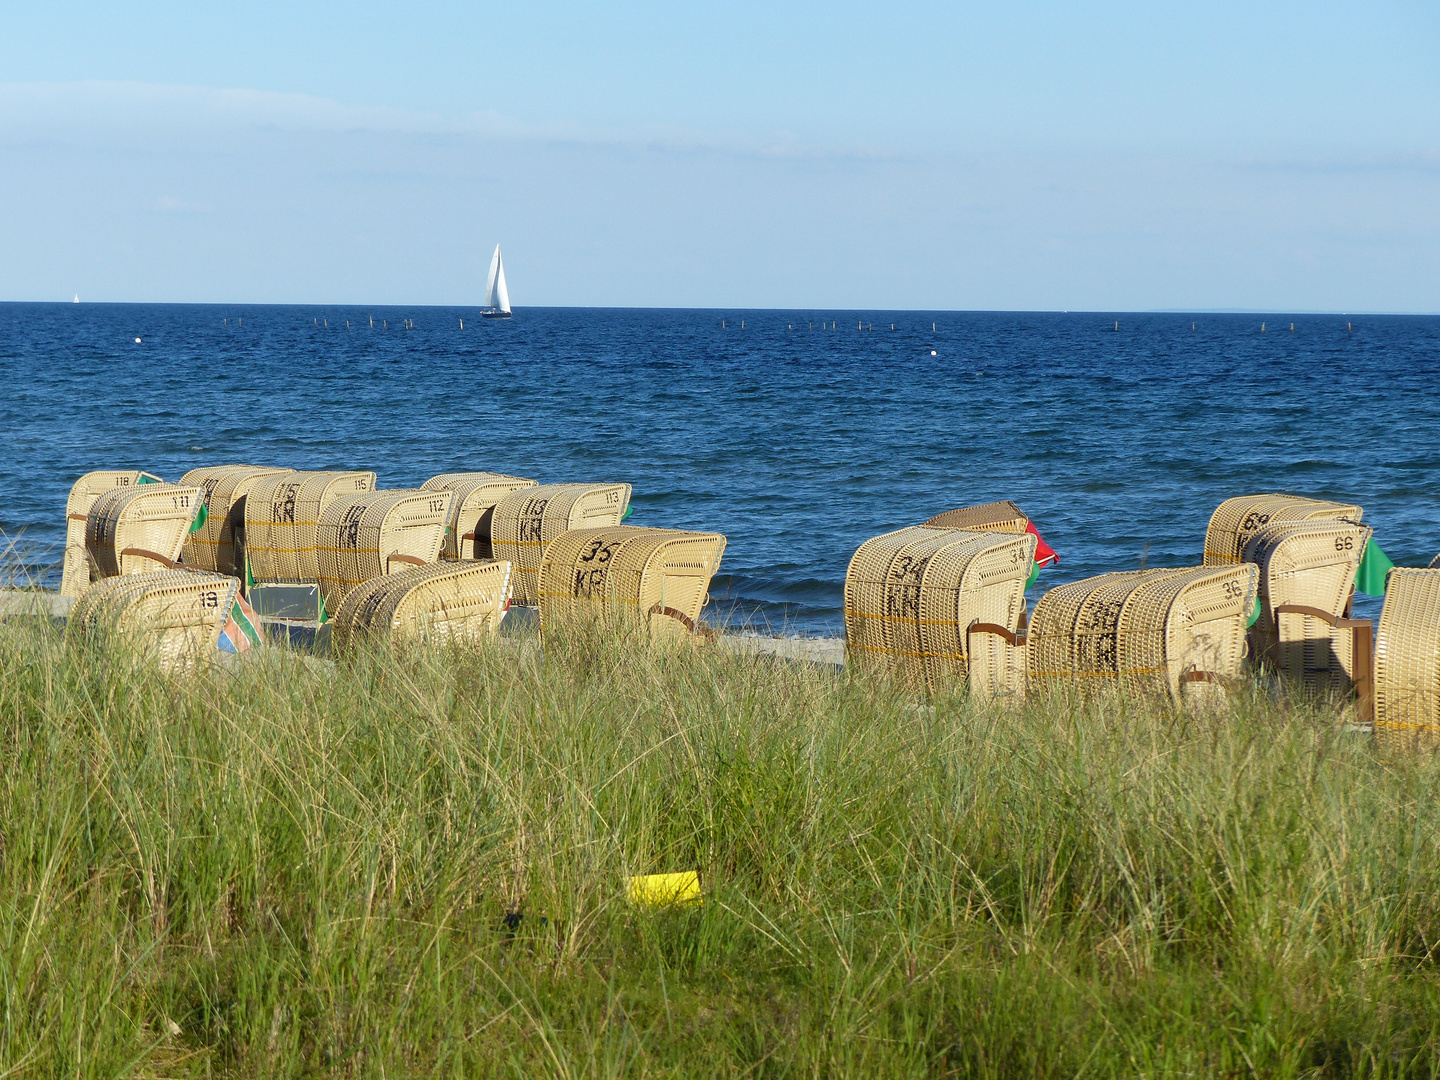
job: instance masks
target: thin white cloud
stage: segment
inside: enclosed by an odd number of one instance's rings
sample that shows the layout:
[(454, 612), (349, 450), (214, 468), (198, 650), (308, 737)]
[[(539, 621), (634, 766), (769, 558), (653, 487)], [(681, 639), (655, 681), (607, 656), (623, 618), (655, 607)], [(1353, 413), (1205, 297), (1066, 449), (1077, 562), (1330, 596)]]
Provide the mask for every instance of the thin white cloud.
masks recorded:
[(779, 131), (763, 137), (696, 131), (639, 127), (630, 129), (588, 127), (560, 121), (534, 125), (493, 111), (451, 115), (379, 106), (356, 106), (305, 94), (126, 81), (84, 81), (60, 83), (0, 83), (0, 140), (102, 138), (154, 133), (214, 136), (246, 130), (429, 135), (666, 150), (681, 153), (719, 152), (770, 159), (894, 160), (905, 155), (877, 147), (823, 147), (806, 144), (791, 132)]

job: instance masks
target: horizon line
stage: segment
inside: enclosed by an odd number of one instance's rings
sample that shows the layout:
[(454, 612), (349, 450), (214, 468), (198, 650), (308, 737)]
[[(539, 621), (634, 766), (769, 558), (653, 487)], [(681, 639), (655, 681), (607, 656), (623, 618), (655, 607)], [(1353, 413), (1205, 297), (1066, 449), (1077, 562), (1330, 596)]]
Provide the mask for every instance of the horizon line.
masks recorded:
[[(1233, 307), (1201, 308), (1168, 307), (1135, 309), (1113, 308), (890, 308), (886, 307), (854, 308), (809, 306), (787, 307), (647, 305), (531, 304), (514, 306), (514, 311), (671, 311), (767, 313), (801, 312), (856, 313), (870, 312), (947, 314), (954, 315), (999, 314), (1130, 315), (1246, 315), (1371, 317), (1378, 316), (1430, 317), (1440, 316), (1440, 311), (1303, 309)], [(132, 306), (286, 308), (331, 309), (386, 308), (453, 310), (479, 310), (484, 306), (477, 303), (335, 302), (190, 301), (79, 300), (78, 305), (101, 306)], [(0, 300), (0, 305), (50, 305), (77, 306), (77, 301), (72, 300)]]

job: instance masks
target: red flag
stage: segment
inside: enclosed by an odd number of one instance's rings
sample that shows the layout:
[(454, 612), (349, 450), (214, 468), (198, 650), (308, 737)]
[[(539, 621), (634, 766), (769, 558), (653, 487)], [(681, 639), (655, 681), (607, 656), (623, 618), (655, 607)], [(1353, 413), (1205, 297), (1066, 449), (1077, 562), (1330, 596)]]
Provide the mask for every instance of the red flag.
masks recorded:
[(1059, 559), (1058, 555), (1044, 540), (1040, 535), (1033, 522), (1027, 522), (1026, 531), (1036, 536), (1037, 542), (1034, 560), (1037, 567), (1043, 567), (1052, 562), (1058, 563)]

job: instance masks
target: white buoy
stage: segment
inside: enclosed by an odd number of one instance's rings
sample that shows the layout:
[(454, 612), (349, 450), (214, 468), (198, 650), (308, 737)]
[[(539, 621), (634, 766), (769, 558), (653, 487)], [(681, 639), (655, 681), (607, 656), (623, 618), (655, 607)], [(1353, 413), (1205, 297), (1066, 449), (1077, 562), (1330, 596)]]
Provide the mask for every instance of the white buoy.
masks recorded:
[(137, 337), (133, 340), (136, 344), (140, 344), (142, 341), (141, 337)]
[(464, 329), (464, 325), (463, 318), (459, 318), (459, 327), (462, 332)]
[(1262, 334), (1266, 332), (1266, 324), (1262, 320), (1261, 332)]
[(369, 318), (369, 326), (372, 330), (373, 328), (373, 316), (372, 316), (370, 317)]
[(930, 354), (932, 357), (937, 355), (937, 351), (932, 349), (930, 352)]
[(936, 330), (936, 323), (932, 322), (932, 333), (937, 331)]

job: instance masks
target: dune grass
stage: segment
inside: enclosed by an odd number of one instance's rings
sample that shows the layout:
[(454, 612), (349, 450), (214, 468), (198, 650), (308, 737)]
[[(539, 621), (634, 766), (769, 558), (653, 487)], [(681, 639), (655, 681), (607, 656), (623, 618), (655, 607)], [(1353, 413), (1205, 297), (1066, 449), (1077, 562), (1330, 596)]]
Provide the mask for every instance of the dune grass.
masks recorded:
[[(949, 697), (920, 702), (897, 688), (840, 673), (698, 650), (663, 651), (579, 639), (546, 654), (511, 644), (479, 652), (371, 652), (326, 667), (290, 654), (182, 679), (158, 676), (120, 650), (15, 621), (0, 624), (0, 988), (0, 1077), (539, 1076), (1434, 1076), (1439, 1069), (1440, 770), (1429, 755), (1386, 757), (1329, 711), (1254, 693), (1223, 714), (1187, 715), (1152, 702), (1047, 700), (1012, 709)], [(624, 900), (627, 874), (699, 869), (706, 899), (700, 908), (637, 911)]]

